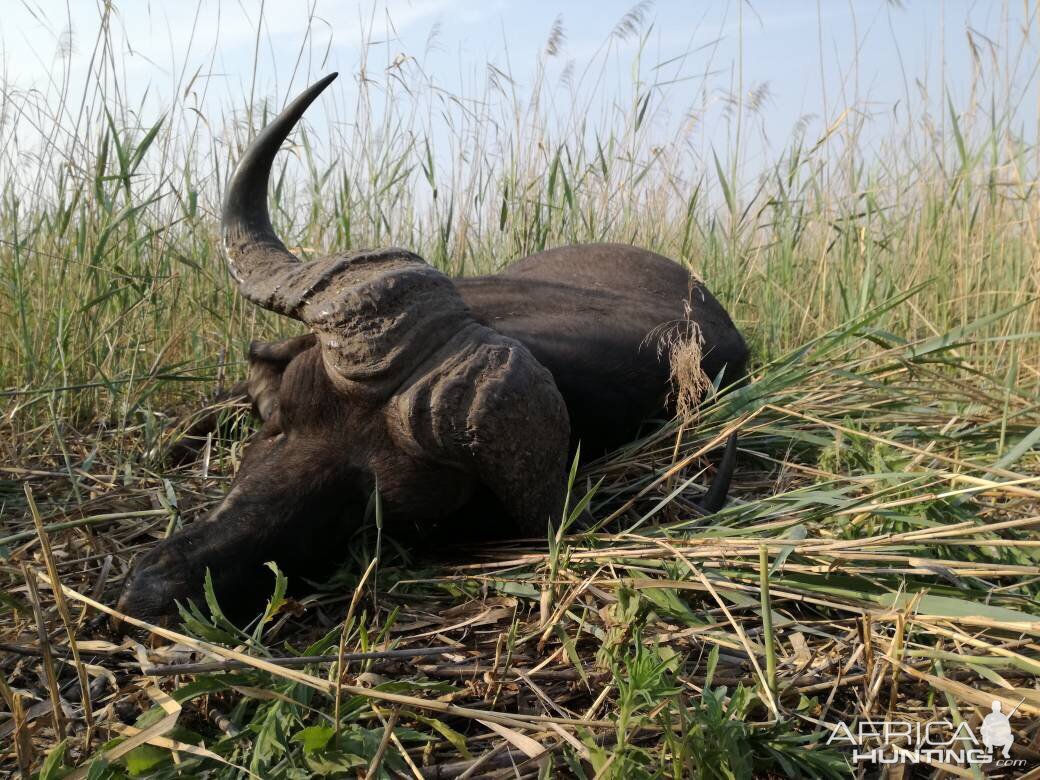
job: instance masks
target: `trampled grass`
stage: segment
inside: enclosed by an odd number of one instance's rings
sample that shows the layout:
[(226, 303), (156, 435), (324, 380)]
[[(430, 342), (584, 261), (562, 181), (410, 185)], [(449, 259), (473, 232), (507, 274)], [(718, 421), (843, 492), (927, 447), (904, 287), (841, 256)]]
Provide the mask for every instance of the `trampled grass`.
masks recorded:
[[(113, 602), (132, 555), (212, 507), (233, 475), (249, 425), (211, 443), (199, 461), (174, 469), (160, 455), (217, 385), (238, 378), (248, 340), (294, 330), (238, 298), (220, 262), (216, 212), (224, 179), (247, 140), (281, 102), (228, 105), (223, 116), (193, 114), (190, 97), (201, 82), (187, 74), (169, 111), (145, 116), (117, 98), (118, 79), (104, 56), (83, 106), (50, 104), (40, 95), (3, 92), (0, 221), (0, 431), (0, 663), (3, 667), (0, 772), (31, 768), (46, 777), (193, 774), (416, 776), (847, 776), (853, 769), (848, 743), (830, 739), (838, 725), (891, 718), (978, 726), (995, 698), (1014, 714), (1016, 772), (1035, 771), (1040, 759), (1040, 607), (1040, 455), (1040, 269), (1037, 130), (1014, 123), (1003, 59), (979, 53), (978, 87), (966, 105), (924, 94), (872, 153), (865, 150), (870, 121), (855, 105), (834, 114), (817, 137), (797, 133), (771, 167), (749, 181), (739, 145), (728, 156), (700, 155), (685, 133), (666, 135), (677, 91), (641, 48), (631, 91), (612, 99), (596, 72), (618, 52), (608, 45), (561, 109), (543, 75), (560, 42), (551, 40), (524, 93), (514, 75), (493, 71), (472, 95), (443, 95), (413, 59), (365, 73), (354, 104), (327, 112), (324, 127), (300, 131), (275, 178), (271, 208), (278, 231), (304, 254), (363, 246), (405, 245), (452, 274), (484, 273), (550, 245), (607, 240), (641, 244), (689, 264), (733, 313), (755, 349), (754, 382), (576, 472), (571, 504), (585, 500), (602, 527), (439, 556), (399, 545), (388, 528), (377, 549), (375, 526), (362, 530), (340, 575), (309, 598), (286, 599), (274, 575), (270, 610), (244, 631), (228, 623), (215, 604), (201, 605), (180, 625), (116, 637), (98, 618)], [(707, 521), (692, 509), (717, 452), (731, 431), (740, 430), (740, 460), (729, 506)], [(732, 95), (734, 136), (752, 131), (754, 99)], [(933, 760), (928, 773), (981, 778), (985, 765)], [(615, 33), (642, 40), (648, 24), (638, 8)], [(1034, 31), (999, 45), (1035, 57)], [(38, 132), (49, 141), (26, 149), (11, 140)]]

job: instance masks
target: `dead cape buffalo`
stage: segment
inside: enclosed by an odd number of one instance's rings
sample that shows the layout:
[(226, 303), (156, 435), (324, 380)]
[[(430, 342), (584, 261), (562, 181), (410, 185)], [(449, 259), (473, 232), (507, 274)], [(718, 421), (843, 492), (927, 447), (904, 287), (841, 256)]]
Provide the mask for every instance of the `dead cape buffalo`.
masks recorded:
[[(602, 451), (633, 437), (642, 420), (667, 408), (670, 384), (669, 353), (658, 348), (659, 340), (696, 322), (703, 340), (702, 368), (709, 377), (741, 378), (747, 357), (744, 340), (719, 302), (681, 266), (655, 253), (620, 245), (575, 246), (550, 250), (519, 260), (498, 274), (453, 281), (406, 249), (354, 251), (304, 263), (287, 250), (270, 225), (266, 192), (274, 156), (310, 103), (333, 80), (334, 73), (307, 89), (261, 132), (243, 156), (229, 184), (221, 218), (227, 264), (243, 295), (255, 304), (306, 323), (311, 334), (251, 348), (248, 392), (264, 425), (247, 447), (230, 492), (207, 520), (191, 524), (139, 557), (124, 586), (118, 608), (133, 616), (153, 620), (175, 612), (175, 601), (198, 597), (207, 567), (222, 601), (247, 599), (270, 581), (263, 562), (272, 560), (291, 576), (313, 578), (342, 560), (375, 490), (379, 490), (386, 524), (421, 538), (440, 519), (478, 507), (483, 523), (506, 526), (521, 534), (543, 537), (548, 522), (561, 517), (569, 454), (580, 439), (585, 453)], [(722, 503), (732, 464), (731, 451), (707, 497), (708, 511)]]

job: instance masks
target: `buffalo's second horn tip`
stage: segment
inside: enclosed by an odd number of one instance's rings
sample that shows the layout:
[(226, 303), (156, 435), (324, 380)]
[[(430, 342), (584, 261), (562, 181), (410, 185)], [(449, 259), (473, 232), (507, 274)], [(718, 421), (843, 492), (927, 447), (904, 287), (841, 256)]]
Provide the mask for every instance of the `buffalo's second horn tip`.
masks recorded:
[(733, 431), (727, 439), (725, 449), (716, 474), (707, 492), (698, 504), (701, 511), (707, 515), (717, 513), (724, 505), (735, 468), (738, 438), (737, 432)]

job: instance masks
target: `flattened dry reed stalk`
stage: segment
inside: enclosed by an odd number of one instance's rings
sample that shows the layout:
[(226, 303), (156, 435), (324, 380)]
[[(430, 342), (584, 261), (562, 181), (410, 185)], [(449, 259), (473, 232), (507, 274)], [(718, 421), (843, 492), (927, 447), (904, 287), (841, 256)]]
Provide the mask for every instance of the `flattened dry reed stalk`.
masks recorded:
[[(62, 590), (58, 588), (53, 591), (55, 604), (66, 633), (80, 688), (81, 699), (86, 727), (85, 745), (89, 749), (94, 724), (90, 688), (85, 667), (80, 657), (74, 625)], [(29, 485), (25, 483), (24, 490), (28, 506), (37, 532), (51, 583), (59, 583), (60, 579), (48, 536), (42, 522)], [(47, 648), (41, 648), (47, 653)]]
[(210, 655), (241, 662), (248, 666), (300, 684), (321, 693), (332, 694), (338, 689), (350, 694), (393, 704), (403, 705), (475, 719), (481, 719), (513, 727), (528, 728), (530, 724), (554, 723), (592, 728), (606, 728), (613, 725), (609, 722), (514, 713), (509, 715), (453, 705), (448, 703), (341, 683), (332, 683), (307, 673), (276, 665), (265, 659), (253, 657), (241, 652), (208, 642), (197, 640), (187, 635), (141, 621), (98, 602), (59, 583), (50, 583), (53, 587), (62, 588), (67, 596), (135, 627)]
[(766, 682), (773, 697), (777, 696), (776, 669), (776, 652), (773, 633), (772, 604), (769, 587), (769, 558), (767, 546), (759, 545), (759, 575), (762, 616), (762, 633), (766, 659)]
[(29, 776), (34, 757), (32, 739), (26, 727), (26, 714), (22, 702), (22, 695), (12, 690), (2, 675), (0, 675), (0, 694), (8, 708), (13, 725), (12, 734), (12, 743), (18, 768), (24, 778)]
[(398, 713), (396, 709), (392, 709), (389, 716), (386, 720), (380, 741), (365, 774), (365, 780), (373, 780), (378, 776), (379, 770), (386, 752), (390, 744), (393, 734), (393, 730), (398, 718)]
[[(51, 533), (86, 526), (86, 525), (107, 523), (113, 520), (160, 516), (168, 514), (168, 510), (143, 510), (141, 511), (121, 512), (100, 514), (78, 519), (48, 524), (42, 526), (45, 533)], [(15, 533), (0, 538), (0, 545), (4, 546), (19, 543), (39, 536), (38, 530), (34, 529)]]
[[(301, 667), (324, 663), (336, 663), (341, 666), (348, 661), (357, 661), (422, 658), (440, 655), (453, 650), (450, 646), (429, 648), (399, 649), (329, 655), (271, 658), (266, 659), (268, 663), (286, 667)], [(218, 672), (247, 668), (248, 664), (240, 661), (228, 660), (229, 661), (175, 664), (163, 666), (150, 666), (142, 669), (142, 674), (152, 677)]]
[(48, 630), (40, 602), (39, 595), (33, 573), (28, 564), (23, 564), (22, 571), (36, 625), (42, 664), (50, 700), (54, 730), (59, 742), (65, 739), (66, 731), (65, 717), (58, 685), (58, 677), (54, 662)]

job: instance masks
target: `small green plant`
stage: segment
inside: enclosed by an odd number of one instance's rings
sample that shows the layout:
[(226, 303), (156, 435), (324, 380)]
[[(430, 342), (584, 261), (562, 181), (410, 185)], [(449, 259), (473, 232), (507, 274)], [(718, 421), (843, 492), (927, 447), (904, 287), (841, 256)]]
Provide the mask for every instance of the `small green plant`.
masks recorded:
[[(749, 723), (753, 711), (765, 711), (750, 689), (740, 685), (730, 692), (725, 686), (711, 687), (719, 649), (714, 646), (707, 657), (705, 683), (699, 696), (682, 683), (678, 673), (681, 659), (667, 649), (646, 644), (636, 630), (629, 647), (616, 663), (613, 679), (618, 691), (616, 743), (608, 747), (587, 743), (595, 770), (614, 778), (695, 778), (706, 780), (741, 780), (772, 774), (788, 777), (841, 778), (849, 775), (849, 764), (839, 751), (826, 747), (819, 734), (802, 734), (784, 722), (765, 725)], [(647, 737), (660, 734), (660, 743)]]

